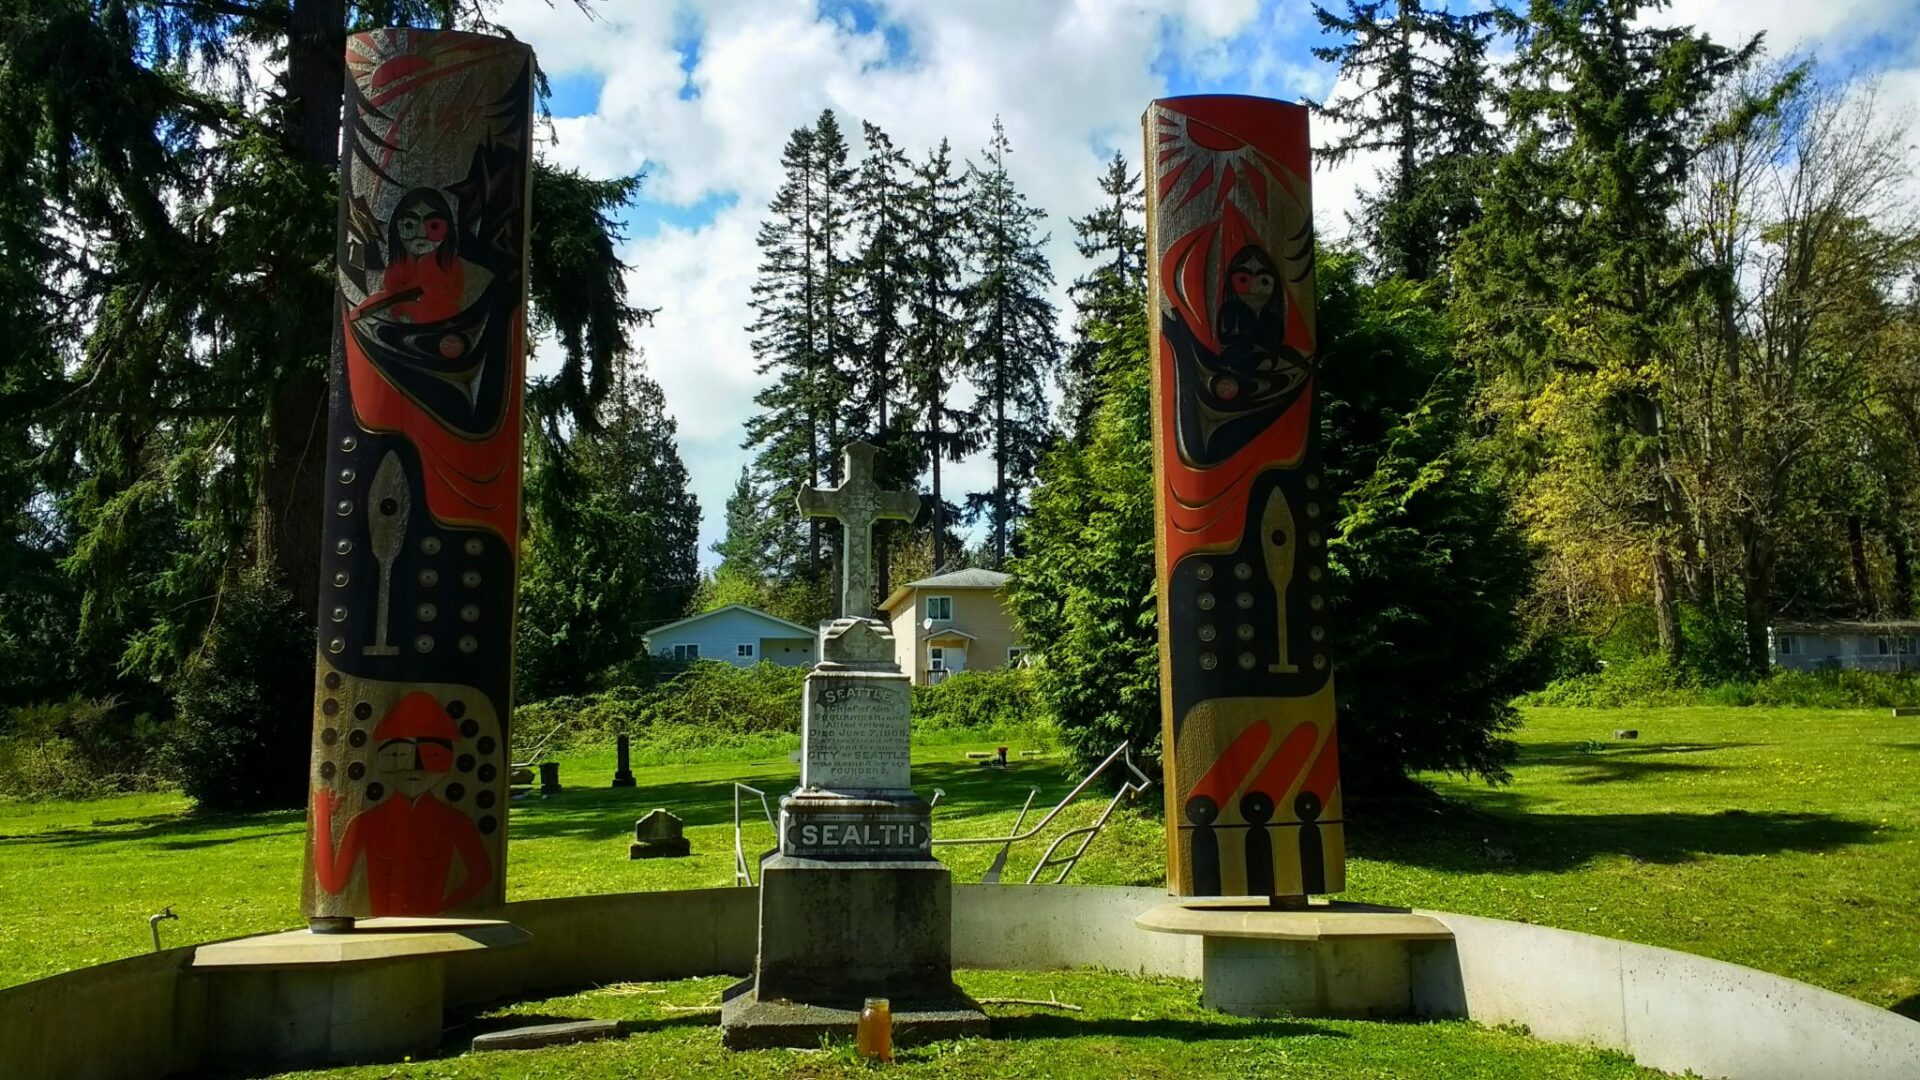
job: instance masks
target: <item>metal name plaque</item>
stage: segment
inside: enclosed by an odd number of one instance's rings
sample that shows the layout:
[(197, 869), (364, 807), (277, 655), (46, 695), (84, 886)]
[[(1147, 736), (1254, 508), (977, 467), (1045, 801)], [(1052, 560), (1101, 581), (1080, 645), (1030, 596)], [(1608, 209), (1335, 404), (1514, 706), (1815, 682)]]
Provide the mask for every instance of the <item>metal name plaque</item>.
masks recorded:
[(803, 857), (876, 858), (901, 855), (930, 856), (930, 829), (925, 822), (899, 819), (888, 820), (862, 814), (809, 814), (804, 817), (790, 820), (785, 832), (783, 853)]

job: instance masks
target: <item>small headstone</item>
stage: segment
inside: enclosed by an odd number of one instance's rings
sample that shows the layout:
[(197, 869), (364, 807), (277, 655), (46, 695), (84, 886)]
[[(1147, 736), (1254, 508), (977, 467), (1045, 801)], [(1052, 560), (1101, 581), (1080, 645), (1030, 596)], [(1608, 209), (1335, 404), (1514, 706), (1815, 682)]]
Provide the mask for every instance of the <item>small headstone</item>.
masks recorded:
[(682, 857), (690, 854), (690, 841), (683, 836), (683, 819), (663, 809), (656, 808), (635, 823), (635, 840), (630, 846), (630, 859), (669, 857)]
[(620, 1034), (620, 1021), (597, 1019), (529, 1026), (478, 1035), (472, 1041), (471, 1048), (474, 1052), (530, 1049), (610, 1038)]
[(1614, 737), (1618, 740), (1637, 740), (1639, 736), (1638, 729), (1618, 729), (1614, 731)]
[(611, 786), (615, 788), (633, 787), (637, 784), (630, 767), (630, 740), (627, 734), (623, 733), (618, 735), (616, 740), (617, 758), (616, 770)]
[(1893, 707), (1893, 717), (1909, 717), (1920, 716), (1920, 707)]
[(559, 762), (555, 761), (540, 762), (538, 766), (540, 781), (539, 791), (543, 795), (550, 795), (559, 793), (562, 789), (559, 777)]

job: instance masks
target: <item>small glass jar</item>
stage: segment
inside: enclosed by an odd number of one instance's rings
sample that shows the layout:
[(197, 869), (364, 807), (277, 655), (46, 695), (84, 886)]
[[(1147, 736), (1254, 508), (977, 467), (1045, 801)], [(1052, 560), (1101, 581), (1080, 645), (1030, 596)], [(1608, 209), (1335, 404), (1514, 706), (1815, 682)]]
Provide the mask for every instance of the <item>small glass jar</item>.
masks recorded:
[(867, 998), (859, 1016), (856, 1035), (856, 1049), (860, 1058), (873, 1058), (885, 1062), (892, 1062), (892, 1039), (890, 1001), (886, 998)]

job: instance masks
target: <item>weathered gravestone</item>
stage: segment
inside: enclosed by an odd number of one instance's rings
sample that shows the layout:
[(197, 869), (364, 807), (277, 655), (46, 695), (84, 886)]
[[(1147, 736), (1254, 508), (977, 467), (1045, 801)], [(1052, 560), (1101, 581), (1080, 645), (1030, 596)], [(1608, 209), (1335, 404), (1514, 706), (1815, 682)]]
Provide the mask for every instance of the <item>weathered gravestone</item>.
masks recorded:
[(909, 760), (910, 681), (894, 662), (892, 638), (884, 624), (872, 618), (870, 540), (876, 519), (912, 519), (920, 502), (916, 494), (879, 491), (872, 480), (873, 446), (855, 442), (845, 452), (841, 487), (802, 493), (802, 513), (838, 518), (844, 529), (841, 615), (822, 631), (822, 660), (805, 679), (800, 787), (781, 800), (779, 851), (762, 864), (759, 942), (754, 976), (729, 991), (721, 1013), (725, 1043), (732, 1048), (817, 1045), (822, 1035), (852, 1035), (865, 997), (882, 996), (891, 999), (896, 1042), (985, 1033), (985, 1016), (951, 981), (951, 875), (931, 854), (930, 807), (911, 791)]
[(635, 823), (635, 840), (630, 846), (630, 859), (669, 857), (682, 857), (690, 854), (690, 842), (683, 834), (683, 823), (680, 817), (657, 807)]

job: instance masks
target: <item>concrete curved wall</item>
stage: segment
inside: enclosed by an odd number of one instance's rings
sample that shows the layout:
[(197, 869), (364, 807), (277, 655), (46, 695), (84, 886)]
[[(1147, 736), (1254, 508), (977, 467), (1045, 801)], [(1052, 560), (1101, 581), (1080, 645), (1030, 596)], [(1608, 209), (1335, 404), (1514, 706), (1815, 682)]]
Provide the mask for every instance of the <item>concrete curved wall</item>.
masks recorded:
[[(1920, 1023), (1807, 984), (1688, 954), (1538, 926), (1426, 911), (1450, 926), (1456, 941), (1415, 953), (1414, 1006), (1424, 1016), (1527, 1025), (1538, 1038), (1617, 1049), (1650, 1066), (1736, 1080), (1797, 1080), (1813, 1076), (1859, 1080), (1913, 1080), (1920, 1075)], [(757, 890), (724, 888), (563, 898), (509, 904), (500, 914), (533, 932), (533, 941), (516, 949), (446, 956), (447, 1002), (459, 1006), (623, 980), (655, 980), (750, 971), (755, 947)], [(86, 968), (0, 991), (0, 1075), (151, 1078), (202, 1064), (207, 1046), (205, 978), (187, 967), (191, 946)], [(954, 897), (954, 959), (960, 967), (1037, 969), (1096, 968), (1194, 978), (1201, 975), (1201, 938), (1144, 932), (1133, 926), (1137, 915), (1168, 900), (1160, 888), (958, 885)]]

